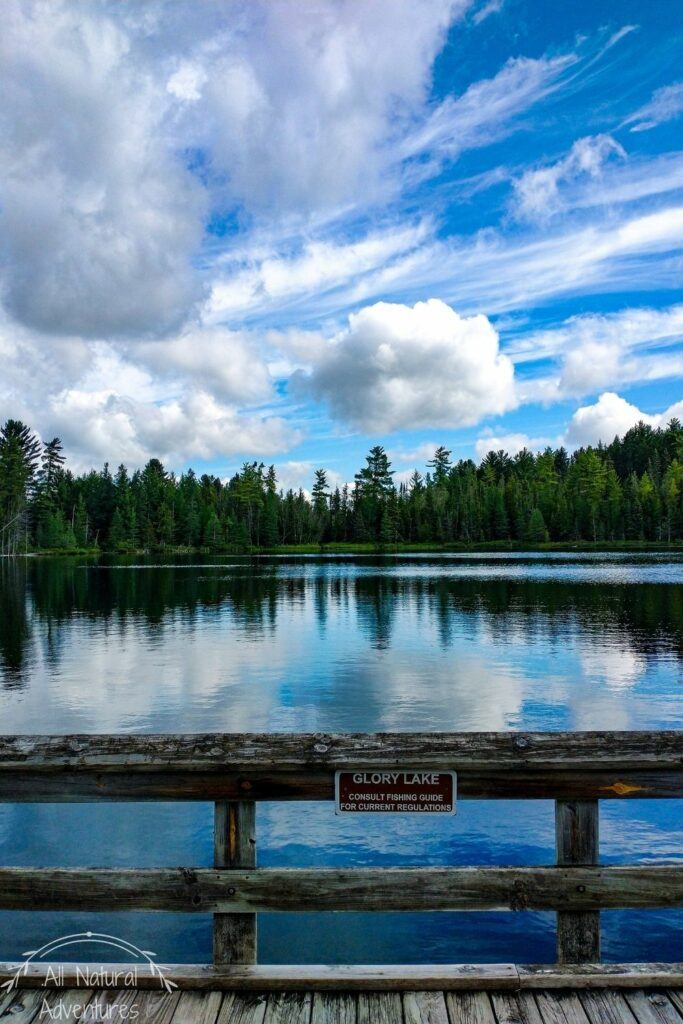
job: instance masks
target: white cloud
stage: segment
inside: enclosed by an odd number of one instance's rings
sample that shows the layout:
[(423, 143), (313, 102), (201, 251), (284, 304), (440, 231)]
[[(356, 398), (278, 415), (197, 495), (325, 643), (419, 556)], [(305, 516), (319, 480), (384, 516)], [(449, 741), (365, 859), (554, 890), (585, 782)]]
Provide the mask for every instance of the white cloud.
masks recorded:
[(623, 384), (683, 376), (683, 356), (677, 348), (683, 337), (683, 304), (666, 309), (638, 308), (621, 310), (608, 315), (590, 314), (570, 318), (557, 328), (543, 331), (533, 331), (514, 339), (505, 350), (515, 364), (553, 362), (557, 367), (549, 376), (544, 367), (542, 376), (527, 376), (518, 385), (519, 400), (551, 402), (569, 396), (578, 396)]
[(311, 461), (301, 460), (290, 460), (285, 462), (280, 462), (275, 465), (278, 488), (284, 491), (292, 490), (296, 492), (301, 489), (310, 494), (308, 486), (312, 478), (314, 465)]
[(543, 220), (558, 212), (563, 207), (560, 186), (585, 176), (596, 178), (600, 173), (603, 165), (611, 156), (626, 157), (623, 147), (608, 135), (598, 135), (577, 140), (567, 155), (553, 165), (525, 172), (522, 176), (514, 182), (515, 194), (514, 209), (520, 217), (535, 220)]
[[(186, 108), (187, 131), (194, 131), (198, 144), (211, 150), (214, 168), (229, 174), (228, 192), (253, 210), (303, 211), (355, 201), (360, 188), (366, 195), (377, 191), (386, 162), (384, 147), (422, 108), (427, 99), (432, 63), (454, 18), (468, 7), (468, 0), (377, 0), (370, 4), (341, 4), (324, 0), (316, 5), (314, 18), (306, 7), (293, 3), (257, 2), (240, 8), (240, 33), (234, 31), (228, 19), (217, 29), (213, 24), (195, 44), (193, 57), (207, 71), (200, 98)], [(193, 5), (184, 5), (186, 20), (193, 18)]]
[(504, 349), (516, 364), (547, 359), (581, 348), (589, 343), (608, 347), (617, 345), (623, 350), (646, 350), (673, 344), (683, 340), (683, 304), (678, 304), (667, 308), (655, 309), (650, 307), (628, 308), (607, 314), (587, 314), (570, 317), (559, 327), (547, 330), (527, 332), (513, 339)]
[(683, 187), (683, 154), (675, 152), (655, 155), (629, 156), (628, 160), (610, 161), (603, 164), (598, 175), (580, 177), (565, 183), (562, 189), (562, 202), (566, 210), (590, 210), (602, 206), (609, 209), (621, 204), (632, 203), (650, 197), (656, 197), (671, 192), (676, 192)]
[(426, 464), (433, 459), (434, 453), (439, 446), (439, 442), (425, 442), (408, 451), (398, 450), (388, 452), (390, 457), (396, 461), (401, 463), (422, 464)]
[(369, 272), (391, 264), (395, 258), (414, 250), (423, 242), (428, 231), (428, 224), (372, 232), (352, 242), (315, 241), (307, 243), (297, 256), (267, 252), (264, 257), (251, 260), (251, 267), (242, 270), (234, 265), (215, 282), (206, 311), (207, 321), (212, 322), (257, 308), (261, 313), (267, 305), (275, 305), (281, 311), (288, 300), (314, 293), (318, 296), (325, 292), (359, 279)]
[(205, 392), (193, 391), (176, 400), (171, 399), (159, 404), (142, 403), (105, 390), (99, 392), (71, 389), (56, 395), (51, 402), (49, 421), (53, 430), (61, 436), (70, 455), (74, 452), (73, 462), (80, 466), (90, 466), (94, 457), (116, 463), (123, 461), (132, 466), (140, 466), (152, 455), (176, 468), (194, 459), (206, 460), (242, 454), (249, 456), (275, 454), (288, 449), (300, 439), (300, 435), (281, 419), (243, 416), (236, 408), (221, 403)]
[(181, 100), (191, 102), (200, 99), (203, 87), (207, 80), (206, 71), (200, 66), (187, 62), (181, 62), (180, 66), (170, 77), (167, 84), (168, 91)]
[(259, 355), (256, 341), (247, 334), (219, 328), (201, 327), (195, 324), (171, 339), (137, 344), (128, 348), (129, 358), (143, 363), (159, 378), (170, 377), (189, 378), (194, 386), (200, 387), (221, 398), (243, 404), (264, 401), (272, 396), (272, 381), (267, 365)]
[(474, 24), (478, 25), (492, 14), (499, 13), (502, 9), (504, 4), (504, 0), (489, 0), (485, 3), (475, 12), (472, 19)]
[(641, 421), (654, 427), (665, 426), (673, 416), (680, 418), (683, 414), (683, 401), (674, 404), (660, 414), (648, 415), (614, 392), (604, 392), (595, 404), (578, 408), (572, 417), (566, 435), (567, 442), (574, 446), (594, 445), (600, 442), (610, 443), (616, 436), (620, 436)]
[(630, 132), (640, 132), (649, 130), (661, 124), (677, 118), (683, 110), (683, 82), (679, 82), (657, 89), (653, 94), (650, 102), (636, 111), (625, 120), (624, 125), (631, 125)]
[(52, 339), (50, 345), (28, 330), (7, 322), (0, 324), (0, 422), (13, 415), (31, 424), (44, 437), (58, 435), (64, 439), (71, 466), (85, 470), (106, 460), (139, 466), (155, 455), (178, 469), (190, 460), (216, 458), (239, 454), (258, 456), (286, 451), (301, 438), (301, 433), (278, 416), (245, 410), (245, 404), (270, 396), (270, 377), (265, 365), (249, 347), (246, 339), (226, 331), (196, 329), (181, 339), (131, 346), (130, 353), (105, 342), (85, 342), (78, 338)]
[(548, 438), (530, 437), (524, 433), (512, 433), (497, 435), (492, 432), (485, 432), (475, 443), (475, 450), (478, 460), (482, 459), (491, 451), (497, 452), (502, 450), (512, 457), (525, 449), (534, 452), (541, 450), (551, 443)]
[(566, 353), (559, 386), (562, 393), (573, 394), (584, 394), (620, 378), (621, 370), (620, 364), (623, 352), (620, 343), (604, 343), (588, 340), (580, 346)]
[[(97, 338), (164, 334), (178, 329), (202, 294), (204, 276), (195, 260), (209, 204), (232, 213), (241, 204), (252, 214), (265, 213), (290, 240), (324, 216), (336, 216), (343, 206), (386, 195), (387, 175), (393, 179), (394, 142), (426, 115), (433, 62), (454, 19), (465, 11), (471, 0), (377, 0), (371, 5), (319, 0), (314, 18), (296, 3), (183, 1), (150, 0), (142, 11), (128, 5), (94, 5), (81, 0), (8, 0), (3, 9), (0, 85), (5, 100), (0, 113), (0, 197), (4, 302), (17, 318), (41, 331)], [(276, 263), (265, 266), (266, 287), (287, 294), (297, 269)], [(298, 268), (302, 286), (327, 255), (312, 240)], [(338, 272), (333, 253), (316, 287)], [(348, 257), (372, 258), (361, 243)]]
[(390, 273), (371, 274), (348, 296), (355, 302), (370, 301), (380, 293), (385, 297), (430, 291), (465, 312), (485, 308), (488, 313), (523, 310), (564, 294), (583, 295), (598, 291), (615, 292), (635, 288), (639, 290), (675, 288), (680, 280), (679, 254), (683, 249), (683, 206), (670, 205), (652, 213), (640, 216), (617, 214), (577, 229), (572, 223), (552, 232), (515, 235), (509, 239), (495, 230), (485, 230), (470, 238), (434, 242), (394, 264)]
[(470, 85), (461, 96), (444, 100), (419, 127), (405, 138), (397, 148), (397, 156), (401, 159), (437, 152), (452, 158), (465, 150), (483, 147), (511, 133), (517, 126), (516, 118), (525, 110), (560, 87), (564, 73), (578, 60), (574, 53), (557, 57), (540, 59), (522, 58), (510, 59), (493, 78), (480, 80)]
[(3, 31), (0, 41), (0, 86), (4, 99), (0, 113), (0, 233), (2, 237), (4, 297), (10, 311), (22, 321), (48, 333), (75, 333), (95, 337), (143, 332), (162, 333), (178, 324), (201, 292), (189, 259), (201, 236), (204, 203), (198, 184), (169, 152), (162, 135), (165, 106), (153, 76), (133, 61), (129, 36), (96, 5), (8, 1), (3, 8)]
[(580, 446), (596, 444), (601, 442), (610, 443), (616, 435), (620, 436), (640, 421), (651, 422), (651, 418), (646, 416), (637, 408), (615, 393), (605, 391), (594, 405), (581, 407), (573, 414), (565, 437), (571, 445)]
[(429, 425), (451, 427), (475, 424), (485, 415), (503, 413), (516, 405), (512, 362), (499, 352), (497, 333), (483, 315), (464, 319), (445, 303), (434, 299), (411, 306), (378, 303), (350, 316), (348, 329), (331, 342), (307, 381), (309, 391), (328, 402), (334, 417), (369, 431), (384, 432)]

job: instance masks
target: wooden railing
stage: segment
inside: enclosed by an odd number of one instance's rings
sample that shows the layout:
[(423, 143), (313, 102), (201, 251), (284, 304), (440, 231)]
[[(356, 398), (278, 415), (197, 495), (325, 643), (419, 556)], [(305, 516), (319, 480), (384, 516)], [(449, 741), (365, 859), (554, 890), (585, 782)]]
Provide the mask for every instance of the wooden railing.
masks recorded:
[[(557, 958), (560, 965), (600, 961), (600, 910), (620, 908), (663, 908), (683, 905), (683, 864), (599, 866), (599, 800), (683, 797), (683, 732), (346, 734), (267, 734), (0, 736), (0, 800), (8, 802), (175, 801), (215, 801), (214, 868), (122, 869), (0, 868), (0, 907), (8, 909), (78, 911), (141, 910), (211, 912), (214, 916), (214, 964), (255, 964), (257, 911), (553, 910), (557, 912)], [(367, 770), (381, 768), (456, 770), (459, 799), (551, 799), (555, 801), (556, 865), (543, 867), (458, 867), (407, 869), (256, 869), (255, 801), (269, 800), (332, 800), (335, 770)]]

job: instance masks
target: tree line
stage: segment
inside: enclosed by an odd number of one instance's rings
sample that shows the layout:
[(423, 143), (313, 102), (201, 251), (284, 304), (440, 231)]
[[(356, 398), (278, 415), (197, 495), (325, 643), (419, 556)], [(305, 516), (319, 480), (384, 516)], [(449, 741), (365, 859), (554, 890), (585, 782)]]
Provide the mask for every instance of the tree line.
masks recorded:
[(683, 540), (683, 427), (675, 418), (663, 429), (641, 423), (610, 444), (584, 447), (570, 454), (562, 447), (535, 454), (525, 449), (513, 457), (502, 451), (490, 451), (478, 466), (472, 459), (454, 461), (446, 446), (437, 448), (425, 474), (415, 471), (409, 481), (397, 483), (388, 454), (382, 446), (373, 446), (352, 484), (331, 488), (325, 469), (316, 470), (312, 492), (279, 488), (275, 467), (248, 461), (228, 481), (211, 474), (171, 473), (156, 458), (131, 474), (122, 464), (113, 474), (108, 466), (76, 476), (67, 466), (60, 438), (43, 443), (27, 425), (10, 418), (0, 430), (0, 552), (11, 555), (34, 550), (97, 548), (110, 551), (153, 550), (175, 547), (236, 551), (302, 544), (357, 543), (391, 546), (401, 543), (442, 544), (475, 544), (493, 541), (522, 543), (652, 541), (669, 543)]

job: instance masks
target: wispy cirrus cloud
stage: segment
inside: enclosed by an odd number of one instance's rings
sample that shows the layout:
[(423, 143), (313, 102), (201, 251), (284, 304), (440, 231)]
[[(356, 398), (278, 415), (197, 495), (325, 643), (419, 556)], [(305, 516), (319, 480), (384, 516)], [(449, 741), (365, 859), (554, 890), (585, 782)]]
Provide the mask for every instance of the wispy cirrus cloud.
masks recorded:
[(650, 101), (630, 115), (622, 124), (630, 126), (630, 131), (635, 133), (651, 130), (659, 125), (675, 119), (683, 112), (683, 82), (679, 82), (657, 89), (654, 93)]
[(564, 355), (590, 343), (606, 346), (618, 344), (623, 351), (636, 350), (647, 350), (675, 344), (683, 341), (683, 305), (678, 304), (667, 308), (631, 307), (606, 314), (587, 314), (570, 317), (558, 326), (550, 329), (528, 331), (512, 338), (505, 346), (505, 351), (516, 364), (542, 361)]
[(538, 169), (528, 170), (514, 182), (515, 198), (513, 209), (519, 217), (535, 220), (545, 220), (558, 212), (563, 206), (560, 187), (585, 177), (594, 179), (600, 176), (604, 162), (613, 157), (625, 158), (626, 154), (622, 146), (609, 135), (581, 138), (575, 142), (567, 155), (555, 163)]
[(518, 382), (517, 390), (521, 401), (551, 403), (571, 397), (581, 397), (601, 390), (636, 383), (678, 378), (683, 375), (683, 354), (679, 349), (683, 336), (683, 306), (678, 305), (664, 310), (641, 308), (626, 309), (607, 315), (587, 315), (571, 318), (554, 329), (524, 334), (511, 340), (505, 350), (517, 367), (527, 366), (528, 372)]

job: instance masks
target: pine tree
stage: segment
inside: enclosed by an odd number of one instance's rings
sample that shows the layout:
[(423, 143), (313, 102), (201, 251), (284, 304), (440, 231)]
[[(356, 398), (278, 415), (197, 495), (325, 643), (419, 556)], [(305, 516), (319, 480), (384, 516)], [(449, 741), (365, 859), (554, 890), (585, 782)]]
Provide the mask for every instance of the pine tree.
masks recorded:
[(25, 424), (20, 421), (9, 419), (0, 430), (0, 553), (16, 554), (22, 542), (27, 543), (29, 530), (28, 507), (33, 491), (41, 448), (40, 442)]
[(428, 466), (433, 470), (433, 477), (434, 481), (438, 486), (442, 485), (446, 482), (451, 466), (450, 458), (451, 452), (441, 445), (435, 451), (432, 460), (428, 462)]
[(532, 511), (529, 520), (526, 539), (533, 543), (541, 543), (546, 542), (549, 538), (548, 533), (542, 513), (539, 508), (535, 507)]

